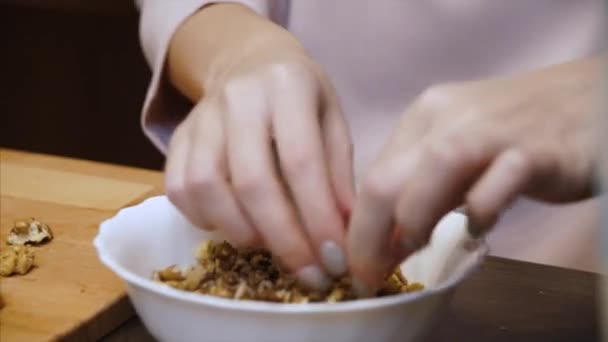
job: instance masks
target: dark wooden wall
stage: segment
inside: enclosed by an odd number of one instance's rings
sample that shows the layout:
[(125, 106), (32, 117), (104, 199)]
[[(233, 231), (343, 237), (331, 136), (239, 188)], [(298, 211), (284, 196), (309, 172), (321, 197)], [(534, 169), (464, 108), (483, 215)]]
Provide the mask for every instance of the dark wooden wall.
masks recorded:
[(139, 123), (140, 112), (149, 78), (149, 69), (142, 55), (138, 39), (138, 15), (131, 0), (91, 0), (83, 1), (61, 0), (35, 1), (1, 0), (0, 5), (0, 106), (1, 120), (0, 146), (157, 169), (162, 167), (163, 158), (142, 133)]

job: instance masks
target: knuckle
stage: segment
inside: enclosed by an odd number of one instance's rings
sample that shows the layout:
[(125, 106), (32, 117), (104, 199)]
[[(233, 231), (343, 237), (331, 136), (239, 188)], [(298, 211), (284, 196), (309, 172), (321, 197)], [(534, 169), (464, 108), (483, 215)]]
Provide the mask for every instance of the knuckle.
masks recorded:
[(471, 139), (465, 135), (461, 133), (452, 133), (444, 138), (444, 142), (443, 144), (447, 150), (448, 158), (456, 159), (451, 162), (470, 163), (474, 163), (482, 158), (480, 146), (480, 143), (471, 143)]
[(270, 65), (266, 70), (266, 76), (272, 83), (276, 87), (280, 89), (283, 88), (289, 88), (303, 84), (307, 84), (312, 82), (314, 78), (313, 75), (309, 67), (302, 63), (294, 62), (281, 62)]
[(245, 99), (253, 96), (257, 96), (263, 87), (259, 86), (255, 78), (249, 77), (235, 77), (225, 82), (221, 93), (221, 97), (228, 108), (235, 108)]
[(249, 173), (236, 176), (233, 178), (232, 182), (235, 190), (238, 195), (245, 198), (255, 198), (256, 195), (259, 194), (264, 184), (264, 176), (260, 175), (253, 172), (249, 172)]
[(268, 75), (275, 81), (287, 81), (291, 80), (295, 76), (301, 76), (307, 74), (307, 68), (300, 63), (289, 62), (287, 61), (280, 62), (274, 63), (268, 66), (267, 71)]
[(217, 186), (222, 179), (221, 175), (216, 165), (214, 165), (211, 163), (206, 163), (195, 167), (191, 167), (187, 169), (185, 177), (185, 187), (192, 190), (198, 193), (204, 193), (210, 191)]
[(364, 181), (362, 185), (362, 191), (365, 196), (377, 201), (383, 202), (388, 201), (393, 197), (396, 190), (396, 186), (388, 178), (383, 170), (379, 169), (373, 169), (367, 176)]
[(314, 160), (309, 152), (304, 150), (291, 153), (285, 157), (282, 163), (286, 174), (290, 177), (306, 174)]
[(180, 181), (172, 178), (166, 178), (164, 183), (165, 189), (167, 196), (173, 203), (177, 203), (182, 196), (183, 196), (185, 192), (185, 188), (184, 183)]
[(454, 96), (451, 87), (446, 85), (436, 85), (428, 88), (422, 92), (418, 99), (418, 104), (421, 108), (429, 110), (433, 110), (437, 109), (444, 108), (454, 101)]
[[(526, 154), (526, 153), (516, 149), (512, 149), (506, 152), (505, 161), (505, 166), (508, 170), (509, 174), (513, 174), (518, 175), (525, 174), (528, 172), (530, 165), (530, 160)], [(548, 165), (553, 164), (552, 162)]]
[(466, 134), (458, 132), (448, 132), (440, 135), (437, 135), (430, 140), (426, 142), (423, 148), (425, 157), (430, 159), (432, 163), (438, 167), (456, 168), (467, 167), (474, 167), (483, 162), (484, 154), (488, 154), (490, 141), (485, 147), (481, 138), (476, 141)]
[(445, 168), (455, 168), (461, 161), (460, 147), (450, 145), (450, 141), (444, 138), (439, 138), (425, 144), (423, 148), (423, 156), (429, 159), (434, 167)]
[(248, 83), (244, 78), (233, 78), (226, 82), (223, 89), (223, 94), (226, 99), (238, 98), (241, 95), (247, 91), (249, 81)]

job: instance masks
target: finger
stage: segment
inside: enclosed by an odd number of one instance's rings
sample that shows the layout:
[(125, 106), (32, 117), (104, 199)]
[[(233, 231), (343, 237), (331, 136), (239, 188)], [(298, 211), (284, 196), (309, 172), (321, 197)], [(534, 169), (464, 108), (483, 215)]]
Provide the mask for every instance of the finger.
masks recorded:
[(344, 252), (345, 229), (330, 179), (330, 172), (323, 146), (323, 139), (319, 119), (319, 99), (314, 87), (300, 87), (296, 89), (283, 89), (275, 95), (273, 111), (273, 131), (276, 139), (281, 171), (284, 176), (288, 187), (308, 236), (326, 270), (333, 275), (338, 276), (346, 272), (347, 268)]
[(467, 212), (469, 219), (469, 229), (473, 235), (478, 235), (484, 232), (495, 223), (501, 211), (509, 206), (516, 196), (524, 190), (531, 176), (531, 163), (524, 153), (515, 149), (510, 149), (503, 152), (498, 156), (485, 173), (476, 183), (466, 198)]
[(416, 112), (415, 108), (411, 108), (406, 114), (382, 151), (379, 158), (374, 163), (371, 170), (365, 175), (360, 192), (357, 197), (348, 230), (348, 254), (349, 264), (352, 272), (362, 287), (375, 287), (382, 278), (382, 270), (388, 267), (393, 260), (391, 256), (391, 239), (394, 229), (394, 213), (398, 194), (403, 185), (403, 181), (414, 169), (418, 158), (413, 147), (426, 133), (430, 126), (426, 117)]
[(243, 246), (256, 244), (258, 240), (257, 233), (241, 209), (227, 181), (227, 172), (225, 152), (226, 147), (224, 129), (222, 125), (220, 109), (214, 102), (208, 101), (201, 106), (199, 115), (194, 123), (196, 128), (192, 138), (192, 144), (188, 158), (188, 163), (185, 173), (185, 180), (189, 203), (193, 206), (206, 223), (219, 229), (226, 238), (234, 244)]
[(268, 248), (290, 269), (296, 272), (296, 276), (304, 283), (315, 288), (325, 288), (330, 281), (317, 263), (306, 237), (298, 222), (296, 213), (288, 201), (288, 197), (281, 185), (275, 170), (275, 163), (271, 146), (269, 120), (267, 113), (269, 109), (264, 103), (265, 97), (259, 87), (233, 88), (226, 96), (228, 118), (228, 153), (231, 178), (239, 200), (259, 232)]
[(484, 138), (474, 139), (466, 137), (438, 138), (429, 137), (427, 141), (420, 146), (419, 161), (415, 170), (408, 178), (404, 179), (405, 185), (400, 195), (395, 214), (396, 220), (401, 233), (403, 253), (404, 257), (416, 251), (428, 243), (434, 227), (444, 215), (462, 203), (469, 189), (473, 183), (481, 174), (491, 160), (494, 150), (490, 143), (484, 143)]
[(169, 199), (192, 224), (201, 228), (208, 228), (207, 222), (204, 222), (202, 217), (192, 204), (187, 195), (185, 179), (185, 172), (191, 144), (190, 135), (191, 128), (190, 125), (191, 119), (188, 119), (193, 116), (198, 109), (195, 107), (187, 119), (176, 128), (171, 138), (168, 148), (165, 166), (165, 190)]
[(355, 194), (353, 164), (353, 146), (349, 130), (338, 104), (331, 104), (322, 119), (324, 149), (326, 153), (326, 162), (329, 167), (330, 176), (332, 188), (340, 211), (344, 220), (347, 221), (351, 214)]
[(399, 193), (403, 186), (403, 180), (408, 178), (408, 173), (412, 173), (418, 160), (415, 150), (400, 156), (377, 163), (366, 177), (356, 201), (348, 232), (348, 255), (352, 273), (361, 282), (372, 288), (378, 286), (384, 275), (384, 270), (388, 269), (393, 259), (391, 255), (391, 241), (394, 234), (394, 212)]

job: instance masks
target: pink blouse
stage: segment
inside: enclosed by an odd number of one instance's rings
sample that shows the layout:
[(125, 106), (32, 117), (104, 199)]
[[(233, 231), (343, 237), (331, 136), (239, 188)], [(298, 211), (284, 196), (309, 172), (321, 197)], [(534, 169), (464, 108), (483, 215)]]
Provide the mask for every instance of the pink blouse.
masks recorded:
[[(335, 85), (352, 132), (355, 146), (355, 172), (359, 178), (376, 155), (404, 109), (412, 99), (429, 86), (443, 82), (479, 79), (521, 72), (593, 54), (604, 48), (605, 5), (603, 0), (544, 0), (522, 1), (478, 0), (251, 0), (229, 1), (179, 0), (135, 0), (141, 12), (140, 37), (144, 53), (153, 71), (153, 75), (142, 110), (142, 125), (147, 136), (163, 153), (174, 128), (188, 113), (192, 105), (169, 84), (162, 73), (170, 39), (181, 22), (204, 5), (215, 2), (235, 2), (243, 4), (283, 26), (293, 33), (324, 68)], [(595, 201), (559, 206), (550, 206), (521, 199), (504, 217), (489, 238), (493, 254), (533, 261), (594, 270), (596, 266), (594, 242), (597, 231), (597, 210)]]

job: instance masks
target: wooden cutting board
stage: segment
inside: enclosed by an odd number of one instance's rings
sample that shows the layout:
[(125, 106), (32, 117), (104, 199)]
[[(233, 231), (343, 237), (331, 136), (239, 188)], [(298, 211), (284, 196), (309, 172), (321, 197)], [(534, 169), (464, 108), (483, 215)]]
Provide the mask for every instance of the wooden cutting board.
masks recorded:
[(6, 248), (6, 235), (16, 219), (34, 217), (48, 224), (56, 235), (52, 242), (36, 248), (35, 268), (27, 275), (0, 278), (0, 293), (6, 305), (0, 311), (0, 341), (44, 341), (60, 339), (79, 341), (95, 340), (105, 335), (133, 316), (133, 311), (126, 297), (124, 284), (99, 262), (92, 241), (97, 233), (99, 222), (112, 216), (121, 208), (135, 204), (148, 197), (161, 193), (162, 175), (158, 172), (2, 149), (0, 153), (0, 249)]

